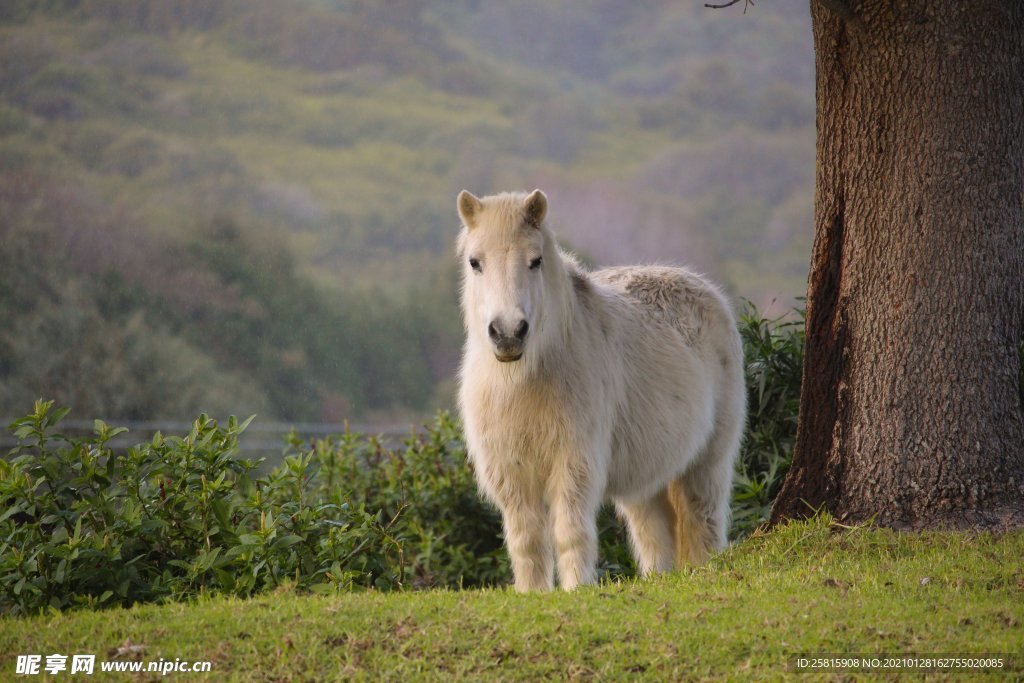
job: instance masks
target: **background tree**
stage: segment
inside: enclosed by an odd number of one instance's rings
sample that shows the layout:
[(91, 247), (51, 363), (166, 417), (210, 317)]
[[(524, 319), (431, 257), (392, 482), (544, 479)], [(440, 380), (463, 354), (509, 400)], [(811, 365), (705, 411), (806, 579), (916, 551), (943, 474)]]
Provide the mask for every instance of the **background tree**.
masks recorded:
[(798, 433), (792, 467), (773, 509), (773, 521), (804, 516), (820, 506), (853, 523), (871, 518), (894, 528), (1016, 526), (1024, 523), (1024, 437), (1018, 381), (1022, 320), (1024, 245), (1024, 3), (999, 1), (911, 0), (811, 0), (817, 78), (817, 164), (814, 243), (808, 289), (806, 351)]

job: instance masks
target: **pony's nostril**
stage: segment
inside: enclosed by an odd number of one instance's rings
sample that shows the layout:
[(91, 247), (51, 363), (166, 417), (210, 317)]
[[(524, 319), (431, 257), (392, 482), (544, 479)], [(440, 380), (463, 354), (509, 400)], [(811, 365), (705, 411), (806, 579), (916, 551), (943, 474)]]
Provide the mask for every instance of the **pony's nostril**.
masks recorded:
[(524, 319), (519, 323), (514, 332), (514, 336), (520, 340), (524, 339), (529, 329), (529, 323)]
[(492, 321), (488, 326), (488, 334), (491, 340), (497, 343), (500, 339), (502, 335), (498, 331)]

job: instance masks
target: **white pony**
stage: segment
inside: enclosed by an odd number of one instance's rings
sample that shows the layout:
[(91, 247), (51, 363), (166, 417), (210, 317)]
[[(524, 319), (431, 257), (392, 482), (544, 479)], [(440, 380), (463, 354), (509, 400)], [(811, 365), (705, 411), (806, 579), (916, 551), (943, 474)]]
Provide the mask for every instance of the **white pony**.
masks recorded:
[(596, 516), (603, 499), (610, 498), (628, 525), (635, 555), (643, 574), (668, 570), (683, 562), (699, 563), (726, 544), (732, 475), (746, 412), (741, 340), (724, 294), (700, 276), (680, 268), (641, 266), (585, 271), (571, 255), (561, 251), (544, 223), (547, 197), (539, 189), (529, 194), (507, 193), (480, 199), (463, 190), (456, 202), (463, 225), (457, 251), (463, 262), (462, 304), (467, 337), (461, 367), (459, 401), (470, 456), (482, 491), (500, 508), (517, 591), (552, 589), (556, 555), (560, 585), (567, 590), (596, 580), (597, 548)]

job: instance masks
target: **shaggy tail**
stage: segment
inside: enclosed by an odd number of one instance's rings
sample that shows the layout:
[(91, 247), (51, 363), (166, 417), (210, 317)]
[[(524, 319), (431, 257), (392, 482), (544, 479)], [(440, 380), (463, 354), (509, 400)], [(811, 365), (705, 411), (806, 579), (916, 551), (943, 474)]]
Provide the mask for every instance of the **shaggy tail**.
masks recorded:
[(718, 537), (713, 523), (697, 511), (699, 502), (689, 499), (682, 476), (668, 486), (669, 498), (675, 512), (674, 534), (676, 551), (676, 563), (679, 567), (704, 564), (710, 556), (724, 545)]

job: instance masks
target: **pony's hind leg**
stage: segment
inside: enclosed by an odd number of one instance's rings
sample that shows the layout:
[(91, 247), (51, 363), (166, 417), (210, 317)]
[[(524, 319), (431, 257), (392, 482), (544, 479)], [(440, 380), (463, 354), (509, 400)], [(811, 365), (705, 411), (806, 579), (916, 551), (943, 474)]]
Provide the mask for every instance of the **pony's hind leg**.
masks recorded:
[(669, 493), (676, 512), (676, 534), (680, 563), (698, 565), (704, 562), (714, 553), (724, 548), (727, 544), (734, 459), (740, 437), (730, 431), (724, 432), (720, 430), (693, 464), (669, 486)]
[(734, 358), (729, 359), (726, 369), (728, 378), (717, 401), (715, 427), (706, 445), (694, 461), (669, 487), (670, 496), (676, 508), (677, 518), (676, 531), (680, 563), (702, 564), (712, 553), (726, 548), (730, 514), (733, 473), (741, 442), (745, 420), (745, 388), (740, 361), (741, 356), (738, 350)]
[(616, 501), (616, 507), (620, 515), (626, 521), (634, 554), (642, 574), (647, 575), (657, 572), (671, 571), (676, 563), (676, 543), (673, 526), (675, 518), (675, 511), (667, 490), (662, 490), (650, 499), (639, 503), (620, 501)]

